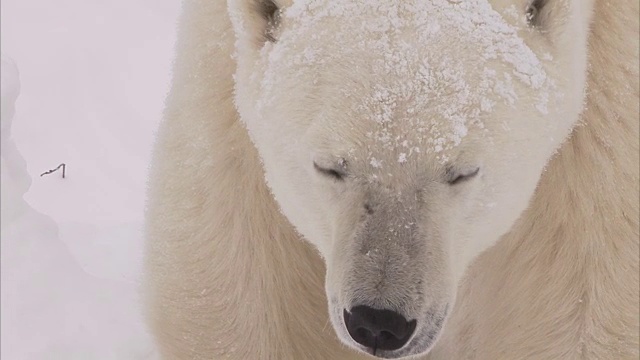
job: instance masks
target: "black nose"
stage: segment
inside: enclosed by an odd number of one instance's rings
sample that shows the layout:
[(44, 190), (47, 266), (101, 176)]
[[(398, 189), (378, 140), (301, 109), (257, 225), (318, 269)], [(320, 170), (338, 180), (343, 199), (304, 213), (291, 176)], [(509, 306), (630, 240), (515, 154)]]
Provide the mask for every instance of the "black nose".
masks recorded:
[(350, 312), (344, 309), (344, 318), (348, 332), (353, 339), (358, 343), (366, 347), (373, 349), (374, 355), (377, 350), (396, 350), (405, 345), (413, 333), (416, 327), (416, 320), (407, 321), (403, 316), (394, 311), (388, 310), (380, 310), (361, 305), (352, 308)]

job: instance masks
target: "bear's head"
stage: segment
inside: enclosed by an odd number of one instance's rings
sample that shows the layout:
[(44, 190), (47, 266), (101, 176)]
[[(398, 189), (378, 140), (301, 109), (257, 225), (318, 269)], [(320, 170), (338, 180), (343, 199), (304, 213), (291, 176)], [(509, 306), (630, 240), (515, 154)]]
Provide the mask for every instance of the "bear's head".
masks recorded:
[(236, 106), (263, 161), (267, 182), (284, 214), (306, 239), (316, 246), (327, 264), (326, 291), (331, 321), (340, 339), (351, 347), (386, 359), (427, 353), (437, 339), (454, 304), (457, 285), (471, 261), (509, 231), (531, 199), (544, 167), (574, 126), (582, 109), (586, 81), (587, 39), (592, 0), (330, 0), (232, 0), (228, 6), (236, 35)]

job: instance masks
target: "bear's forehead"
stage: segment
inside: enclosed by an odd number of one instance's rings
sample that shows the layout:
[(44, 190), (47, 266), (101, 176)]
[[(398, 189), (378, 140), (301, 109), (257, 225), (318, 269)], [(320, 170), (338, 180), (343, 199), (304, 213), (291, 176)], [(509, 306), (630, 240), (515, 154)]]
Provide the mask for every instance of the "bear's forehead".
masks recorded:
[[(474, 96), (479, 102), (481, 93), (491, 92), (507, 101), (512, 101), (513, 86), (507, 82), (518, 81), (536, 90), (548, 90), (551, 85), (541, 61), (519, 35), (522, 23), (511, 24), (485, 0), (430, 0), (383, 1), (375, 0), (301, 0), (294, 3), (285, 13), (285, 21), (291, 22), (290, 31), (285, 31), (270, 55), (270, 60), (284, 67), (325, 69), (339, 76), (339, 83), (344, 83), (343, 77), (350, 72), (364, 76), (360, 78), (369, 88), (376, 87), (370, 94), (377, 99), (396, 97), (413, 97), (423, 94), (432, 98), (446, 92), (468, 92), (464, 100)], [(540, 98), (540, 106), (544, 108), (544, 98)], [(507, 13), (518, 13), (514, 5), (512, 11)], [(519, 18), (526, 23), (523, 15)]]
[(518, 100), (518, 87), (526, 87), (540, 113), (545, 113), (553, 83), (547, 75), (542, 62), (519, 35), (520, 28), (509, 22), (486, 0), (430, 0), (383, 1), (375, 0), (298, 0), (285, 11), (283, 23), (289, 23), (287, 30), (270, 50), (264, 88), (269, 88), (268, 83), (286, 73), (302, 74), (325, 87), (327, 103), (340, 102), (339, 110), (344, 114), (328, 114), (332, 118), (348, 127), (362, 126), (370, 144), (379, 148), (392, 147), (396, 149), (431, 145), (430, 150), (437, 152), (458, 146), (473, 128), (484, 128), (483, 119), (491, 115), (496, 106), (513, 106)]

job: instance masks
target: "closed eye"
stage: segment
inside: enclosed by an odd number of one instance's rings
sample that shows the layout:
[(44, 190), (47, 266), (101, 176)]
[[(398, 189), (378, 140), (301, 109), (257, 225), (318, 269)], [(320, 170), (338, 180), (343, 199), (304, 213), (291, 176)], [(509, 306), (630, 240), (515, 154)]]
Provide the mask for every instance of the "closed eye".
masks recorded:
[(470, 171), (462, 172), (457, 172), (454, 170), (447, 170), (448, 178), (447, 183), (450, 185), (456, 185), (467, 181), (475, 177), (479, 172), (479, 167)]
[(337, 169), (329, 168), (325, 168), (320, 166), (316, 163), (314, 161), (314, 166), (315, 170), (324, 176), (340, 181), (344, 181), (345, 177), (346, 177), (346, 173)]

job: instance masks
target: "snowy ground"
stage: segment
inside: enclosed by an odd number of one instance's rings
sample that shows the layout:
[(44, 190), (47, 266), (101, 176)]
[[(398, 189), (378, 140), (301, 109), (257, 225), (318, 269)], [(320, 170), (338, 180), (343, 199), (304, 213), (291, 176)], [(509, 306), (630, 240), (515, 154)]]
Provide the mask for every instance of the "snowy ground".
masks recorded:
[[(145, 181), (152, 141), (168, 86), (176, 17), (179, 12), (179, 0), (1, 0), (2, 88), (2, 160), (1, 317), (1, 358), (9, 360), (36, 359), (154, 359), (155, 353), (139, 316), (138, 291), (142, 243), (141, 237)], [(43, 172), (61, 164), (67, 164), (67, 176), (64, 180), (58, 172), (40, 178)]]

